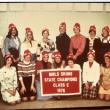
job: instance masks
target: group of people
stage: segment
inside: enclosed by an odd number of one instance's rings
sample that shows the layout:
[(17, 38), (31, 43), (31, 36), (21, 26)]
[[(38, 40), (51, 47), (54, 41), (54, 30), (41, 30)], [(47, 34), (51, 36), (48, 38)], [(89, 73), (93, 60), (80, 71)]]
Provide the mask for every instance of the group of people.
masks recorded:
[[(95, 25), (91, 25), (89, 31), (89, 36), (87, 37), (81, 34), (81, 28), (79, 23), (75, 23), (73, 27), (74, 36), (70, 37), (67, 35), (66, 30), (66, 24), (67, 23), (63, 22), (59, 25), (59, 30), (60, 34), (56, 37), (56, 42), (52, 41), (49, 37), (49, 29), (46, 28), (42, 30), (42, 37), (41, 41), (35, 41), (32, 29), (28, 26), (25, 30), (25, 38), (23, 42), (21, 43), (18, 33), (17, 27), (13, 24), (14, 23), (9, 24), (8, 30), (9, 30), (7, 35), (4, 41), (0, 43), (0, 77), (1, 89), (2, 99), (9, 104), (13, 105), (22, 101), (26, 101), (30, 100), (32, 101), (36, 99), (39, 100), (47, 100), (53, 98), (53, 96), (41, 96), (41, 90), (40, 75), (40, 70), (49, 69), (65, 69), (69, 70), (76, 69), (80, 71), (81, 71), (82, 81), (82, 98), (91, 99), (96, 99), (98, 95), (100, 99), (110, 101), (110, 39), (109, 34), (110, 30), (108, 26), (105, 26), (102, 30), (102, 32), (101, 37), (97, 37), (96, 34), (96, 29)], [(62, 98), (60, 96), (59, 96), (54, 97), (58, 99)]]

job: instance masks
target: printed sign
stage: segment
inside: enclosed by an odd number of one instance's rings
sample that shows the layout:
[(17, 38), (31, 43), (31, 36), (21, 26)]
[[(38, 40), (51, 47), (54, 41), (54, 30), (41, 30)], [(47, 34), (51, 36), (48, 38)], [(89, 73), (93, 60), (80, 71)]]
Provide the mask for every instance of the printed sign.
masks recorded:
[(76, 95), (81, 94), (81, 74), (80, 70), (41, 70), (40, 73), (41, 89), (41, 95), (44, 96), (49, 96), (53, 95), (51, 96), (60, 95)]

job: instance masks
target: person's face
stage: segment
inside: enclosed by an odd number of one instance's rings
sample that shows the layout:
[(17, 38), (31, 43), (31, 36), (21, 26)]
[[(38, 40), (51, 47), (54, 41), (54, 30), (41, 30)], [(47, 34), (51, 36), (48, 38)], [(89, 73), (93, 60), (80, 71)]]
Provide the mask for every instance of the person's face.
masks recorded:
[(95, 38), (96, 33), (93, 31), (92, 30), (89, 34), (91, 39)]
[(55, 60), (56, 63), (60, 63), (61, 62), (61, 58), (60, 57), (56, 57)]
[(12, 59), (10, 58), (8, 58), (6, 62), (7, 63), (5, 64), (10, 66), (12, 63)]
[(74, 64), (75, 63), (71, 60), (68, 60), (68, 66), (70, 66), (72, 68)]
[(32, 56), (28, 55), (24, 57), (24, 59), (26, 62), (30, 62), (31, 58), (31, 57)]
[(48, 31), (44, 31), (43, 34), (43, 38), (46, 39), (47, 39), (49, 35)]
[(110, 58), (109, 57), (105, 57), (105, 64), (110, 65)]
[(80, 32), (80, 29), (75, 27), (74, 26), (73, 31), (76, 35), (77, 34)]
[(103, 37), (107, 37), (108, 36), (108, 32), (104, 29), (102, 31)]
[(64, 26), (60, 26), (59, 29), (60, 34), (62, 34), (66, 32), (66, 30)]
[(89, 62), (93, 62), (94, 60), (94, 56), (90, 54), (88, 56), (88, 60)]
[(11, 34), (12, 36), (16, 36), (16, 32), (17, 33), (15, 28), (12, 28)]
[(48, 62), (49, 57), (48, 56), (44, 56), (43, 59), (44, 62)]
[(27, 35), (26, 39), (28, 40), (26, 41), (31, 41), (33, 36), (32, 37), (32, 33), (30, 32), (28, 32)]

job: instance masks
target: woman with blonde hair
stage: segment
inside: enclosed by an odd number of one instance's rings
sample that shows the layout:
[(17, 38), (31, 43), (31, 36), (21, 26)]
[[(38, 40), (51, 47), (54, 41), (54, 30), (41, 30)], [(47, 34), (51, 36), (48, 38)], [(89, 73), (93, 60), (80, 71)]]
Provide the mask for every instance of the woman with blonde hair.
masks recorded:
[(23, 57), (24, 51), (28, 49), (32, 54), (32, 58), (31, 59), (32, 61), (37, 60), (37, 43), (34, 39), (33, 33), (31, 29), (32, 28), (27, 27), (25, 30), (25, 39), (23, 43), (21, 45), (21, 60), (23, 60)]

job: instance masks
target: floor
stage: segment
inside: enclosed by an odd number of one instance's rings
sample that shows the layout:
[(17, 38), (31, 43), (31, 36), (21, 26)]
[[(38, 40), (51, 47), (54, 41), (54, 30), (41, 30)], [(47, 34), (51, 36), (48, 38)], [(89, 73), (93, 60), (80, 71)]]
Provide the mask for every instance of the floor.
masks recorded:
[(99, 99), (94, 100), (90, 100), (82, 99), (78, 96), (77, 97), (73, 96), (69, 96), (71, 97), (64, 97), (60, 100), (51, 99), (47, 101), (36, 101), (38, 100), (31, 102), (23, 102), (20, 104), (12, 106), (8, 105), (1, 101), (0, 102), (0, 110), (4, 110), (11, 109), (9, 110), (16, 109), (40, 109), (44, 110), (51, 109), (62, 109), (60, 110), (67, 109), (71, 109), (71, 110), (80, 108), (85, 109), (83, 108), (87, 109), (84, 107), (92, 108), (90, 107), (95, 108), (93, 107), (97, 108), (95, 109), (102, 108), (105, 110), (104, 108), (108, 109), (109, 110), (110, 110), (109, 107), (110, 109), (110, 101), (108, 102), (99, 100)]

